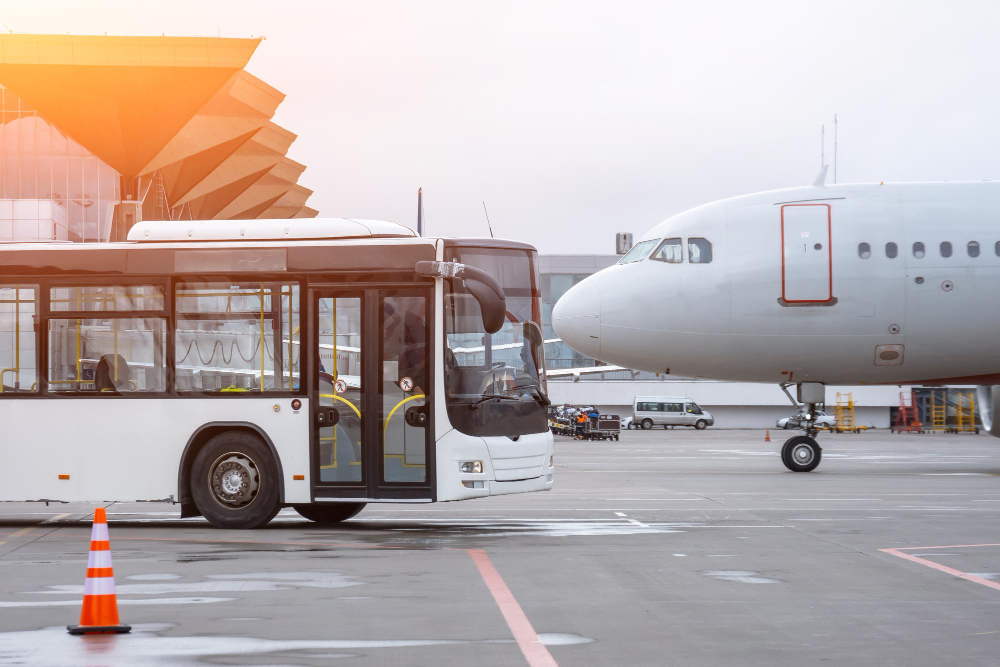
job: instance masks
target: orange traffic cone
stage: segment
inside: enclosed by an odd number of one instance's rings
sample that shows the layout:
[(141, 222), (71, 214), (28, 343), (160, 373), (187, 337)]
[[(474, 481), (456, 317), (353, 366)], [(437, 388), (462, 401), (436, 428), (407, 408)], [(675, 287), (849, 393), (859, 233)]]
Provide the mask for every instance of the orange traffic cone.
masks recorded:
[(78, 626), (66, 626), (69, 632), (76, 635), (87, 634), (110, 634), (130, 632), (132, 626), (120, 624), (118, 613), (108, 529), (105, 509), (102, 507), (95, 510), (92, 528), (92, 532), (80, 622)]
[(769, 433), (769, 429), (767, 429), (766, 432), (764, 441), (767, 442), (771, 442), (771, 439)]

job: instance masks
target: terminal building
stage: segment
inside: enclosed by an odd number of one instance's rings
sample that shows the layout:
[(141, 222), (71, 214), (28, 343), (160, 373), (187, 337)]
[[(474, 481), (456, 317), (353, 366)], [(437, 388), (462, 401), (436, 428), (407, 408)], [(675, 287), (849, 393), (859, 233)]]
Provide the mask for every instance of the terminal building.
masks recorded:
[(0, 241), (54, 241), (95, 242), (125, 239), (129, 228), (141, 220), (285, 218), (316, 216), (316, 211), (306, 205), (312, 191), (297, 183), (305, 167), (285, 155), (297, 135), (270, 121), (285, 95), (243, 69), (262, 39), (0, 34)]

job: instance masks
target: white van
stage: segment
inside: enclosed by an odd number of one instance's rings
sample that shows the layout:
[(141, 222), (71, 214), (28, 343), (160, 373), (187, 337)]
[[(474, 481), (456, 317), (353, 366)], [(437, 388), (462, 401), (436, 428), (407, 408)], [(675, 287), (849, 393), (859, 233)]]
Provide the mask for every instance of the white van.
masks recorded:
[(684, 397), (640, 396), (635, 398), (633, 406), (633, 415), (629, 427), (648, 430), (656, 426), (661, 426), (665, 428), (672, 426), (687, 426), (702, 430), (714, 424), (714, 418), (711, 413), (699, 407), (692, 399)]

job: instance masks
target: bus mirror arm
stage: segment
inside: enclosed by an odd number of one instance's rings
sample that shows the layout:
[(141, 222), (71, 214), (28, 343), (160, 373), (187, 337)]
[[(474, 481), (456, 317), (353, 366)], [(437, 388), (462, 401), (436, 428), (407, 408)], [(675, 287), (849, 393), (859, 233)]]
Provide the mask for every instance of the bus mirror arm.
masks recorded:
[(419, 275), (448, 278), (457, 278), (463, 280), (467, 289), (479, 303), (486, 333), (493, 334), (499, 332), (505, 320), (506, 310), (505, 295), (503, 289), (495, 278), (482, 270), (460, 263), (452, 262), (420, 261), (415, 264), (415, 271)]

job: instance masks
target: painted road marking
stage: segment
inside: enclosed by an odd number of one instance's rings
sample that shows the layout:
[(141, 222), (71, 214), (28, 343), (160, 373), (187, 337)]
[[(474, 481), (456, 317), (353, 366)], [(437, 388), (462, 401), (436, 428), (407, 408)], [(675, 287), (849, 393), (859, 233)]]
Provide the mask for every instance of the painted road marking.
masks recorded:
[[(25, 535), (35, 530), (38, 526), (32, 526), (22, 529), (8, 535), (8, 539), (20, 537)], [(0, 545), (3, 545), (7, 543), (6, 539), (5, 541), (0, 541)]]
[(941, 549), (951, 549), (985, 547), (998, 547), (1000, 544), (975, 544), (971, 545), (960, 545), (917, 547), (880, 549), (879, 551), (914, 562), (968, 581), (976, 583), (1000, 591), (1000, 583), (925, 559), (905, 552), (906, 551), (919, 551)]
[(526, 660), (531, 667), (558, 667), (556, 662), (546, 647), (540, 640), (527, 617), (484, 550), (480, 549), (468, 549), (467, 552), (474, 562), (491, 593)]

